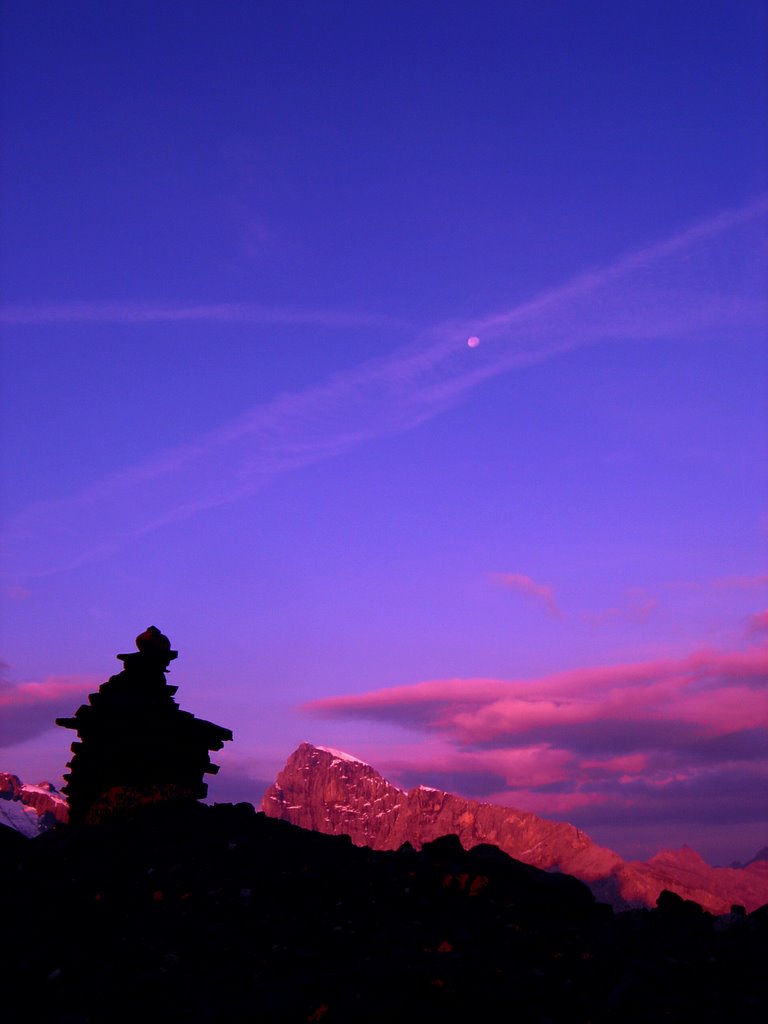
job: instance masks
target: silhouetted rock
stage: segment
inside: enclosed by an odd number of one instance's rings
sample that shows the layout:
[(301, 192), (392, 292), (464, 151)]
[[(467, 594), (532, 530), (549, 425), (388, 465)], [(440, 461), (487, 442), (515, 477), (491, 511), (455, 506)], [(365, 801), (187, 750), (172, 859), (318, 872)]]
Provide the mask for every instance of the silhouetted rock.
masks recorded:
[(516, 859), (543, 869), (570, 874), (588, 884), (597, 898), (619, 910), (634, 907), (654, 907), (661, 891), (667, 889), (696, 902), (714, 914), (726, 914), (733, 903), (741, 903), (751, 910), (768, 901), (768, 861), (756, 859), (744, 870), (711, 867), (690, 848), (660, 853), (648, 862), (625, 862), (618, 854), (594, 843), (584, 832), (570, 824), (551, 821), (520, 810), (466, 799), (421, 785), (407, 792), (391, 784), (369, 765), (344, 752), (303, 743), (294, 751), (261, 801), (265, 813), (320, 832), (349, 835), (356, 844), (384, 850), (397, 848), (407, 841), (417, 848), (443, 834), (456, 834), (466, 849), (481, 843), (492, 843)]
[(674, 892), (664, 889), (659, 895), (657, 901), (657, 907), (659, 911), (670, 916), (696, 918), (700, 917), (704, 912), (702, 906), (694, 901), (690, 900), (684, 899)]
[(524, 864), (485, 844), (466, 851), (456, 837), (437, 837), (418, 851), (406, 845), (392, 853), (357, 847), (346, 837), (322, 835), (255, 813), (250, 805), (148, 806), (129, 819), (113, 819), (98, 827), (69, 826), (26, 841), (10, 832), (0, 849), (5, 879), (2, 916), (13, 937), (3, 945), (6, 990), (25, 994), (23, 1013), (12, 1019), (52, 1024), (126, 1024), (160, 1019), (165, 1024), (204, 1024), (257, 1021), (261, 1024), (392, 1024), (464, 1024), (468, 1021), (514, 1020), (518, 1024), (612, 1024), (762, 1022), (768, 1010), (764, 976), (768, 934), (768, 914), (753, 913), (732, 924), (698, 910), (690, 915), (643, 909), (615, 915), (576, 880)]
[(167, 684), (165, 676), (170, 662), (177, 657), (168, 639), (153, 625), (137, 637), (138, 653), (117, 655), (125, 670), (107, 680), (71, 718), (57, 718), (57, 725), (77, 730), (81, 742), (72, 743), (73, 757), (63, 790), (68, 798), (71, 822), (95, 824), (117, 815), (129, 814), (146, 803), (193, 802), (206, 797), (207, 785), (203, 780), (204, 774), (215, 774), (219, 769), (209, 760), (209, 751), (221, 749), (225, 741), (233, 739), (231, 731), (180, 710), (173, 696), (178, 688)]

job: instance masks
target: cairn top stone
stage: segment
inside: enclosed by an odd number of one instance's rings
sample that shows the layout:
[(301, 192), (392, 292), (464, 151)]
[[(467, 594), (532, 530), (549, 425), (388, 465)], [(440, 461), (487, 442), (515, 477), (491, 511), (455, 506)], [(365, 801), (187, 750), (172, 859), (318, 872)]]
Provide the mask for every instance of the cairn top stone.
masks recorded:
[(178, 651), (172, 649), (169, 638), (160, 631), (157, 627), (152, 625), (137, 636), (135, 641), (138, 653), (133, 652), (129, 654), (118, 654), (117, 658), (127, 664), (140, 660), (150, 659), (155, 662), (161, 663), (164, 668), (173, 660), (178, 657)]
[(155, 626), (149, 626), (146, 630), (137, 636), (135, 642), (138, 650), (142, 652), (149, 652), (160, 651), (167, 652), (171, 650), (171, 644), (169, 638), (165, 635)]

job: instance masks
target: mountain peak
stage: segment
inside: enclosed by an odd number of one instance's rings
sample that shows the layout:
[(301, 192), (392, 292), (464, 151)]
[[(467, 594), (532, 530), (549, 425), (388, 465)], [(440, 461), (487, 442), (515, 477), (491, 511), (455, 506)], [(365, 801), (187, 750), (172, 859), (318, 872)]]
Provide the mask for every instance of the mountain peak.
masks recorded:
[[(322, 746), (312, 748), (329, 754), (335, 759), (351, 763), (364, 764), (361, 760), (348, 753), (333, 748)], [(366, 767), (370, 767), (369, 765), (365, 765)]]
[(467, 851), (482, 844), (492, 844), (517, 860), (538, 868), (570, 874), (588, 884), (598, 899), (612, 903), (615, 908), (654, 906), (662, 890), (667, 888), (685, 899), (692, 899), (714, 913), (725, 913), (736, 903), (754, 908), (768, 902), (768, 878), (757, 872), (712, 868), (690, 847), (660, 853), (648, 862), (625, 862), (618, 854), (593, 842), (585, 833), (568, 823), (551, 821), (517, 809), (483, 803), (420, 785), (407, 792), (385, 779), (375, 768), (353, 755), (334, 748), (302, 743), (291, 755), (263, 797), (262, 809), (266, 814), (318, 832), (350, 836), (354, 844), (380, 850), (394, 850), (409, 842), (416, 850), (445, 835), (455, 835)]
[(656, 854), (650, 859), (649, 863), (656, 864), (676, 864), (688, 868), (709, 867), (703, 857), (696, 851), (686, 844), (683, 844), (679, 849), (673, 850), (663, 850)]

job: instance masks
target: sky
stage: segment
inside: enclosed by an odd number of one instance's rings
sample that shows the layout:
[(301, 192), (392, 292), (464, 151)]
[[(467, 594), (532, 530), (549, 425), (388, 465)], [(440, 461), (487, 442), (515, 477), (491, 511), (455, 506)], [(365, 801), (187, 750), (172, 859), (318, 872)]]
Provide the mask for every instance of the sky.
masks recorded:
[(766, 228), (768, 216), (768, 4), (762, 0), (624, 0), (474, 0), (362, 3), (353, 0), (132, 0), (5, 0), (2, 9), (0, 400), (3, 542), (1, 595), (0, 769), (60, 783), (73, 734), (52, 725), (116, 671), (138, 632), (156, 624), (180, 652), (170, 674), (181, 707), (233, 730), (210, 799), (259, 801), (264, 788), (302, 740), (351, 752), (406, 789), (419, 783), (569, 821), (628, 858), (688, 843), (715, 864), (748, 859), (768, 842), (768, 498)]

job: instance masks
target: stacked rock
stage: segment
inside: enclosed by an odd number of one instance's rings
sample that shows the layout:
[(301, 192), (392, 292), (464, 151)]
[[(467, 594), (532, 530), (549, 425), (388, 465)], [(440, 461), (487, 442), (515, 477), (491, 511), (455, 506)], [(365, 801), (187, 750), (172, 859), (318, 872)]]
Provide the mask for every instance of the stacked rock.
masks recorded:
[(115, 816), (125, 816), (143, 805), (162, 801), (193, 802), (207, 796), (204, 774), (216, 774), (219, 768), (210, 762), (209, 751), (222, 749), (224, 742), (233, 739), (231, 731), (181, 710), (173, 697), (179, 687), (167, 684), (165, 674), (178, 653), (171, 649), (170, 641), (153, 625), (136, 638), (137, 653), (117, 655), (125, 669), (105, 682), (71, 718), (57, 718), (56, 724), (78, 731), (79, 742), (74, 742), (63, 791), (68, 797), (71, 823), (97, 824)]

